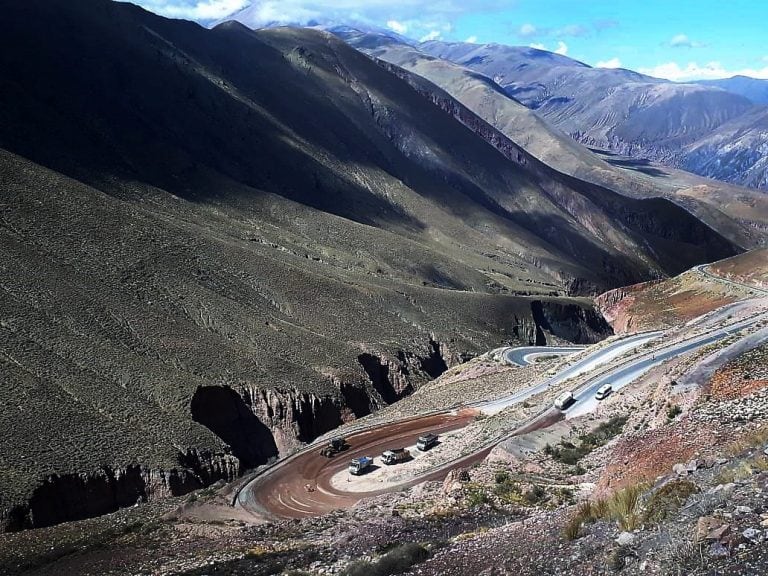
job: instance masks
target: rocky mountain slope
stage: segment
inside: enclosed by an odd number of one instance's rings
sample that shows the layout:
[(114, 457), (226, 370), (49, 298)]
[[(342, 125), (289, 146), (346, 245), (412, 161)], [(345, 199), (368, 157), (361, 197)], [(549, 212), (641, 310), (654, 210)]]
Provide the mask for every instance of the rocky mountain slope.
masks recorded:
[[(764, 186), (765, 168), (756, 157), (744, 154), (736, 161), (728, 162), (730, 146), (747, 147), (748, 143), (739, 144), (741, 131), (753, 129), (761, 134), (760, 118), (765, 112), (746, 97), (711, 85), (672, 83), (622, 69), (597, 69), (563, 56), (531, 48), (496, 45), (476, 45), (459, 43), (427, 42), (418, 47), (426, 53), (467, 67), (492, 79), (508, 93), (552, 124), (582, 143), (636, 158), (645, 158), (738, 184)], [(711, 145), (703, 150), (699, 147), (720, 128), (733, 121), (742, 129), (732, 128), (721, 135), (716, 149)], [(706, 161), (700, 158), (706, 152)]]
[(685, 157), (681, 165), (685, 169), (707, 176), (718, 177), (723, 174), (731, 174), (730, 182), (754, 188), (768, 189), (768, 107), (757, 108), (722, 125), (708, 135), (687, 148)]
[(730, 78), (698, 81), (699, 84), (719, 87), (729, 92), (741, 95), (747, 98), (755, 104), (768, 104), (768, 80), (764, 79), (760, 79), (738, 75)]
[(551, 170), (444, 93), (436, 100), (332, 36), (315, 31), (281, 30), (254, 32), (234, 23), (208, 30), (188, 22), (165, 20), (131, 5), (100, 0), (33, 0), (3, 4), (5, 32), (0, 38), (0, 369), (2, 410), (0, 418), (0, 525), (7, 529), (44, 525), (105, 512), (137, 501), (183, 493), (263, 463), (339, 425), (404, 397), (452, 365), (501, 343), (572, 339), (595, 342), (611, 332), (585, 295), (616, 286), (675, 273), (693, 264), (738, 253), (741, 248), (669, 201), (632, 199)]
[(468, 68), (428, 54), (402, 40), (391, 35), (338, 26), (329, 30), (361, 51), (421, 76), (443, 89), (528, 152), (559, 171), (606, 187), (623, 194), (641, 197), (664, 196), (679, 204), (740, 245), (752, 248), (768, 240), (768, 196), (758, 192), (695, 176), (689, 173), (610, 153), (590, 150), (540, 118), (536, 112), (522, 105), (491, 79)]

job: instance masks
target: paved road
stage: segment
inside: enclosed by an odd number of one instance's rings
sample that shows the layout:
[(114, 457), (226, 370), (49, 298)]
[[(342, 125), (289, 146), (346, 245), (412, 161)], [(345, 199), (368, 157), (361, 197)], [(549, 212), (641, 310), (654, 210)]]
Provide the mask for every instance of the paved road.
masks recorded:
[(575, 363), (551, 378), (541, 383), (506, 397), (475, 405), (485, 414), (493, 415), (512, 405), (523, 401), (545, 390), (549, 387), (560, 383), (565, 380), (575, 377), (587, 372), (624, 354), (629, 351), (661, 336), (663, 332), (657, 331), (638, 334), (618, 340)]
[(709, 268), (710, 264), (702, 264), (694, 267), (694, 270), (704, 276), (719, 282), (742, 288), (745, 288), (754, 292), (765, 295), (768, 295), (768, 289), (763, 289), (751, 284), (746, 284), (716, 275), (709, 272)]
[(681, 342), (656, 351), (639, 359), (627, 363), (616, 369), (596, 377), (580, 388), (576, 395), (576, 403), (566, 410), (567, 418), (572, 418), (594, 410), (598, 403), (594, 396), (597, 390), (605, 384), (610, 384), (615, 391), (632, 382), (653, 368), (672, 358), (711, 344), (758, 323), (766, 318), (766, 313), (734, 324), (726, 328)]
[(502, 357), (506, 363), (516, 365), (521, 367), (530, 365), (535, 358), (544, 357), (569, 355), (584, 350), (585, 346), (555, 347), (530, 346), (526, 347), (508, 348), (502, 353)]

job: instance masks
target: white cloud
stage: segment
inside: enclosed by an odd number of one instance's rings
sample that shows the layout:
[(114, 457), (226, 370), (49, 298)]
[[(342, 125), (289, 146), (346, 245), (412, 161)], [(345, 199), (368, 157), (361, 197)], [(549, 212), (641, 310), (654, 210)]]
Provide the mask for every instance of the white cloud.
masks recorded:
[(441, 35), (441, 32), (437, 30), (433, 30), (419, 39), (420, 42), (426, 42), (435, 40), (440, 39)]
[(160, 15), (175, 18), (186, 18), (196, 20), (214, 20), (223, 18), (243, 8), (249, 4), (249, 0), (133, 0), (138, 4)]
[(238, 20), (250, 27), (256, 28), (275, 23), (284, 24), (306, 24), (311, 20), (348, 24), (368, 24), (382, 26), (389, 21), (394, 21), (408, 26), (408, 34), (416, 38), (433, 30), (440, 30), (444, 35), (457, 17), (475, 10), (493, 12), (504, 8), (502, 0), (436, 0), (428, 2), (421, 0), (320, 0), (129, 0), (152, 11), (166, 16), (193, 19), (208, 22), (225, 19), (236, 15)]
[(673, 36), (668, 43), (669, 47), (682, 48), (697, 48), (705, 46), (700, 42), (691, 40), (686, 34), (678, 34)]
[(478, 37), (474, 35), (472, 35), (465, 40), (466, 43), (474, 44), (478, 42)]
[(532, 24), (528, 23), (524, 23), (518, 30), (518, 36), (525, 38), (536, 36), (539, 32), (538, 28)]
[(618, 57), (615, 57), (605, 61), (598, 61), (595, 65), (595, 67), (600, 68), (605, 68), (609, 69), (622, 68), (622, 63)]
[(684, 68), (675, 62), (670, 62), (647, 68), (640, 68), (638, 72), (656, 77), (676, 81), (728, 78), (737, 75), (741, 75), (764, 79), (768, 79), (768, 66), (762, 68), (754, 69), (727, 70), (721, 63), (716, 61), (712, 61), (703, 65), (693, 62), (689, 62)]
[(408, 25), (400, 22), (396, 20), (389, 20), (387, 23), (387, 27), (399, 34), (405, 34), (408, 30)]
[(568, 54), (568, 47), (566, 43), (562, 41), (557, 41), (557, 47), (553, 50), (548, 49), (545, 44), (541, 43), (530, 43), (529, 47), (540, 50), (543, 50), (553, 52), (557, 54), (564, 55)]
[(555, 34), (559, 36), (582, 37), (589, 35), (589, 29), (584, 26), (576, 24), (571, 24), (557, 30)]

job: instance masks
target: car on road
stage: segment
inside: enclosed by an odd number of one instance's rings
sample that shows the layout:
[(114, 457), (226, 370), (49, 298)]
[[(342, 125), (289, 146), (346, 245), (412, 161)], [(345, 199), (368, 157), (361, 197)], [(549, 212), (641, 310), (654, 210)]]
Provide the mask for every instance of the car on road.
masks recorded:
[(426, 451), (436, 445), (438, 441), (438, 436), (430, 433), (419, 437), (417, 443), (417, 449), (421, 451)]
[(361, 475), (370, 469), (373, 463), (373, 458), (371, 457), (364, 456), (362, 457), (356, 458), (351, 461), (348, 468), (349, 473), (353, 475)]
[(407, 461), (411, 459), (410, 451), (404, 448), (396, 448), (394, 449), (388, 450), (382, 453), (381, 459), (384, 464), (391, 465), (401, 463)]
[(575, 402), (575, 398), (573, 392), (567, 391), (562, 394), (555, 399), (554, 403), (554, 407), (559, 410), (563, 410), (570, 406), (571, 404)]
[(595, 399), (602, 400), (608, 397), (613, 391), (612, 384), (605, 384), (597, 390), (595, 395)]

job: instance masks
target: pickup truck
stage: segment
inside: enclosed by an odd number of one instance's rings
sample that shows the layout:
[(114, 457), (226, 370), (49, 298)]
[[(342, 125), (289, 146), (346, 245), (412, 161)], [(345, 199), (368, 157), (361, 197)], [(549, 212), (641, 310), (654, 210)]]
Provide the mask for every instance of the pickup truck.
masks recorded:
[(364, 456), (354, 459), (350, 462), (348, 470), (350, 474), (355, 475), (361, 475), (369, 469), (373, 463), (373, 458), (371, 457)]

